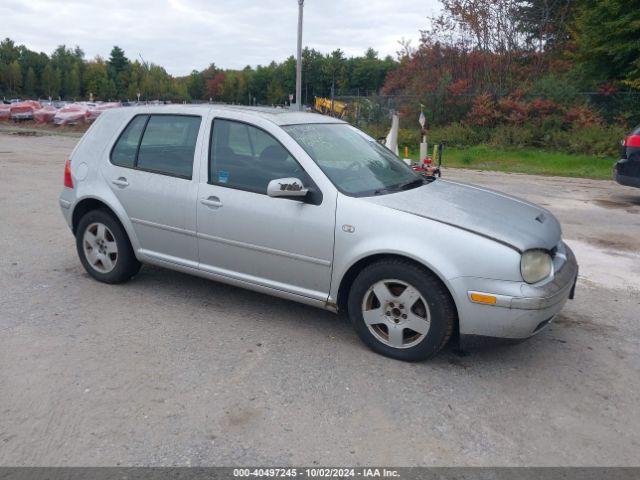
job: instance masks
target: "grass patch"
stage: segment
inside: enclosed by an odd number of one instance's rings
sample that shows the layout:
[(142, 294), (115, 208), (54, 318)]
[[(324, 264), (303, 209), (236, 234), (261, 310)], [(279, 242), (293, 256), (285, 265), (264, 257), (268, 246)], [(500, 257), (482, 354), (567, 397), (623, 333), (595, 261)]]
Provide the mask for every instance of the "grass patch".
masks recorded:
[[(443, 155), (443, 163), (444, 167), (464, 168), (543, 175), (601, 179), (612, 179), (612, 168), (617, 158), (604, 158), (587, 155), (570, 154), (533, 149), (499, 149), (486, 145), (465, 148), (445, 148)], [(412, 151), (410, 155), (414, 160), (418, 160), (418, 151)]]
[(88, 123), (83, 123), (76, 125), (70, 125), (58, 126), (51, 124), (38, 124), (32, 121), (18, 122), (20, 123), (8, 122), (0, 122), (0, 133), (20, 135), (53, 135), (69, 137), (80, 138), (89, 127)]

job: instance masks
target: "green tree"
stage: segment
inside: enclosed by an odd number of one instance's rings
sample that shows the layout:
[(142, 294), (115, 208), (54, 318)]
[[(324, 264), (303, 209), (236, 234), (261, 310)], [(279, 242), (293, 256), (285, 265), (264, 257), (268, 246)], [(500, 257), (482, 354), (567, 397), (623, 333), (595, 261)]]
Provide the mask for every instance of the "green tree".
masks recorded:
[(106, 63), (100, 57), (96, 57), (93, 61), (87, 63), (85, 68), (84, 83), (84, 88), (87, 97), (91, 94), (97, 99), (105, 100), (109, 98), (111, 93), (111, 85), (110, 87)]
[(530, 48), (540, 51), (549, 51), (563, 46), (570, 38), (570, 32), (569, 28), (575, 10), (576, 0), (524, 0), (517, 5), (516, 16), (520, 29), (525, 35)]
[(43, 71), (41, 79), (41, 87), (44, 94), (49, 97), (53, 98), (57, 96), (59, 92), (56, 88), (56, 83), (55, 74), (51, 64), (47, 64)]
[(108, 73), (109, 78), (115, 86), (116, 93), (113, 95), (122, 97), (127, 94), (127, 86), (129, 81), (130, 69), (130, 63), (122, 49), (118, 46), (114, 46), (110, 54), (109, 60), (107, 61)]
[[(88, 98), (90, 93), (97, 99), (136, 99), (138, 91), (142, 100), (163, 99), (176, 101), (214, 98), (218, 101), (239, 104), (253, 104), (284, 103), (295, 90), (296, 59), (291, 56), (285, 60), (254, 68), (248, 66), (241, 70), (222, 70), (212, 63), (202, 71), (193, 71), (187, 76), (177, 78), (170, 75), (160, 66), (137, 61), (129, 61), (121, 47), (114, 46), (108, 59), (85, 60), (83, 51), (77, 46), (72, 49), (60, 44), (50, 55), (33, 51), (8, 39), (0, 40), (0, 93), (6, 95), (23, 93), (30, 96), (42, 95), (72, 99)], [(343, 51), (337, 50), (328, 55), (306, 47), (303, 52), (303, 103), (311, 104), (315, 95), (329, 96), (333, 86), (336, 94), (351, 93), (358, 87), (363, 94), (378, 92), (387, 72), (397, 65), (391, 58), (380, 60), (376, 52), (370, 48), (362, 57), (345, 58)]]
[(19, 89), (22, 84), (22, 73), (20, 65), (17, 60), (13, 60), (8, 66), (6, 70), (4, 75), (9, 92), (12, 93), (17, 94)]
[[(77, 83), (81, 83), (81, 79), (84, 66), (84, 52), (77, 46), (73, 49), (68, 48), (64, 45), (59, 45), (51, 55), (50, 62), (54, 72), (58, 72), (56, 75), (59, 79), (58, 95), (65, 98), (77, 96)], [(73, 78), (72, 71), (75, 65), (78, 67), (78, 82)]]
[[(39, 80), (45, 67), (49, 62), (49, 58), (46, 54), (41, 52), (39, 53), (30, 50), (23, 45), (18, 47), (19, 55), (18, 60), (21, 66), (24, 77), (24, 90), (26, 95), (33, 96), (38, 96), (42, 94), (41, 86)], [(29, 70), (33, 70), (34, 76), (30, 79), (36, 82), (32, 84), (28, 83)]]
[(323, 72), (330, 81), (330, 91), (333, 96), (336, 92), (336, 85), (342, 83), (344, 78), (346, 63), (343, 52), (338, 48), (325, 57)]
[(323, 68), (324, 56), (319, 52), (314, 49), (305, 48), (302, 53), (302, 59), (303, 63), (302, 67), (303, 87), (303, 97), (304, 103), (309, 104), (314, 102), (314, 96), (320, 95), (324, 95)]
[(66, 95), (71, 98), (76, 99), (80, 97), (81, 86), (80, 73), (80, 68), (76, 63), (68, 74), (67, 80)]
[(53, 71), (53, 78), (52, 89), (54, 93), (51, 97), (56, 97), (56, 95), (59, 99), (62, 94), (61, 92), (62, 86), (62, 76), (60, 71), (57, 67)]
[(277, 82), (270, 82), (268, 86), (266, 98), (267, 103), (272, 104), (281, 104), (288, 100), (287, 94), (281, 84)]
[(196, 100), (200, 100), (204, 98), (204, 86), (205, 86), (203, 77), (201, 73), (195, 70), (189, 75), (187, 82), (187, 92), (191, 99)]
[(102, 97), (105, 100), (110, 101), (114, 100), (118, 97), (118, 93), (116, 84), (113, 79), (109, 79), (106, 86), (107, 87)]
[(137, 61), (135, 61), (130, 64), (130, 70), (129, 83), (127, 87), (126, 97), (130, 100), (138, 99), (137, 98), (138, 93), (142, 94), (140, 87), (141, 79), (145, 72), (143, 66)]
[(164, 100), (170, 99), (173, 80), (163, 68), (157, 65), (150, 64), (145, 68), (149, 71), (144, 76), (141, 85), (141, 90), (143, 91), (146, 98), (150, 98)]
[(124, 52), (119, 46), (114, 46), (111, 51), (109, 60), (107, 62), (109, 69), (113, 70), (114, 73), (118, 73), (125, 70), (129, 65), (129, 61), (126, 57)]
[(574, 39), (578, 49), (577, 58), (582, 62), (591, 78), (598, 82), (617, 80), (640, 89), (640, 9), (637, 4), (633, 6), (626, 0), (582, 0), (577, 11), (574, 33)]
[(37, 78), (33, 67), (29, 67), (26, 76), (24, 86), (24, 91), (25, 95), (32, 97), (37, 97), (37, 89), (38, 87), (37, 82)]
[(258, 65), (253, 74), (250, 81), (249, 88), (257, 104), (262, 104), (267, 103), (267, 91), (271, 78), (272, 73), (271, 68)]
[(351, 71), (349, 73), (350, 89), (359, 89), (361, 94), (375, 94), (382, 87), (389, 65), (378, 58), (378, 53), (370, 47), (363, 57), (357, 57), (350, 60)]
[(0, 63), (9, 64), (15, 60), (17, 60), (19, 56), (19, 50), (11, 39), (6, 38), (0, 42)]

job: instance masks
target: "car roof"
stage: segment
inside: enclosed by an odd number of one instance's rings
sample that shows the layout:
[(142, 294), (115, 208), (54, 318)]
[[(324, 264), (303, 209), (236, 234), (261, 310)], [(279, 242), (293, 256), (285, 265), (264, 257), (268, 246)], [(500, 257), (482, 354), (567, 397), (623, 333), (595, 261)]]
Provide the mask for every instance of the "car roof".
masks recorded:
[(347, 123), (343, 121), (329, 116), (313, 113), (293, 111), (285, 108), (263, 107), (244, 106), (236, 105), (206, 104), (170, 104), (166, 105), (149, 105), (123, 108), (122, 110), (129, 112), (135, 111), (137, 113), (169, 113), (186, 114), (207, 111), (213, 111), (217, 114), (224, 115), (225, 112), (240, 112), (256, 116), (270, 121), (281, 126), (299, 124), (338, 123)]

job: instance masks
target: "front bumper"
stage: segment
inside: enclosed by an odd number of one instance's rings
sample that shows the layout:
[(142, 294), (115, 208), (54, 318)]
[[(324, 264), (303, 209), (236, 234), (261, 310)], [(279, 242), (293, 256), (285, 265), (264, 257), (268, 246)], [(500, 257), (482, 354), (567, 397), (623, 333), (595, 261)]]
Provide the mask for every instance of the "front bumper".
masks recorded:
[(19, 113), (15, 113), (11, 114), (11, 119), (15, 121), (28, 120), (32, 120), (34, 117), (32, 112), (21, 112)]
[[(551, 280), (544, 283), (531, 285), (521, 282), (514, 282), (465, 277), (455, 278), (452, 282), (459, 300), (457, 301), (461, 337), (468, 336), (490, 337), (506, 339), (525, 339), (541, 331), (563, 307), (566, 302), (573, 294), (578, 272), (578, 266), (575, 256), (569, 247), (565, 245), (554, 262), (556, 269)], [(471, 292), (480, 292), (497, 297), (495, 305), (478, 304), (471, 301), (470, 296)]]

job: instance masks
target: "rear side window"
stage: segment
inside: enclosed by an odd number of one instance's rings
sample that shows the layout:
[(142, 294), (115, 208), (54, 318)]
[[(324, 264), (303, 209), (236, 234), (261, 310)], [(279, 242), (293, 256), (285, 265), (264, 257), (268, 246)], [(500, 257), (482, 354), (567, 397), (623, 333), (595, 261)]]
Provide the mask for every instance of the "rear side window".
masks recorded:
[(133, 168), (135, 165), (137, 150), (141, 135), (148, 117), (145, 114), (134, 118), (125, 129), (119, 138), (111, 153), (111, 162), (119, 166)]
[(190, 179), (192, 176), (195, 147), (201, 122), (201, 118), (197, 116), (171, 115), (141, 115), (134, 118), (122, 133), (111, 153), (111, 162), (115, 165)]
[(148, 122), (141, 141), (136, 166), (141, 169), (187, 178), (191, 178), (192, 174), (195, 146), (201, 121), (200, 117), (165, 115), (152, 115)]

